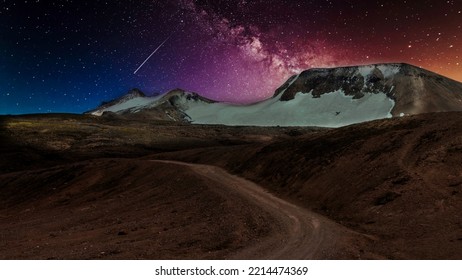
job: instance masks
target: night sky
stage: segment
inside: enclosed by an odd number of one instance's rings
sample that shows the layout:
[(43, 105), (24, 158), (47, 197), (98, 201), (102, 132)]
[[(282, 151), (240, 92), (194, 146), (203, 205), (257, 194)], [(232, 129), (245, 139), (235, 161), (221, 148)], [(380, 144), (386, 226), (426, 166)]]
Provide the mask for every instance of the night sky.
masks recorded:
[[(462, 1), (427, 0), (389, 1), (360, 0), (338, 1), (239, 0), (234, 1), (214, 0), (146, 1), (142, 0), (106, 1), (0, 0), (0, 114), (60, 112), (82, 112), (97, 106), (103, 101), (115, 98), (136, 87), (148, 94), (161, 93), (176, 88), (197, 92), (212, 99), (240, 103), (254, 102), (272, 96), (275, 89), (294, 73), (313, 67), (329, 67), (387, 62), (407, 62), (462, 81)], [(134, 74), (143, 61), (168, 38), (165, 44)]]

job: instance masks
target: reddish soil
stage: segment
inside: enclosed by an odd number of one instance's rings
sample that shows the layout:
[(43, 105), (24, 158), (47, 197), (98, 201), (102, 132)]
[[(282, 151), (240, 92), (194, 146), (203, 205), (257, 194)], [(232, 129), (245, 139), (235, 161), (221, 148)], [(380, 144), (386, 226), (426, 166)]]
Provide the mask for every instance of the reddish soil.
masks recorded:
[(1, 228), (0, 258), (5, 259), (180, 259), (224, 258), (237, 250), (255, 244), (254, 239), (268, 235), (277, 230), (278, 225), (269, 214), (231, 192), (225, 193), (187, 167), (150, 161), (120, 160), (98, 160), (21, 173), (16, 176), (9, 174), (0, 176), (2, 191), (0, 195), (1, 206), (0, 215)]
[(187, 259), (264, 258), (375, 259), (462, 259), (462, 113), (437, 113), (404, 118), (378, 121), (332, 130), (315, 130), (296, 128), (230, 128), (218, 126), (192, 126), (167, 123), (143, 123), (72, 116), (33, 116), (0, 118), (0, 259)]

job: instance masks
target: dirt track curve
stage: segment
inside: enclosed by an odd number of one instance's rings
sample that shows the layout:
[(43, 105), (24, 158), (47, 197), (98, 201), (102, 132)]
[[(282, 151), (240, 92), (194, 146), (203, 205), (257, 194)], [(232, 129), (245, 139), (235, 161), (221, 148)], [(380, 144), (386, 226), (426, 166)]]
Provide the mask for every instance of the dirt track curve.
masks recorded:
[(228, 258), (233, 259), (322, 259), (332, 257), (333, 250), (338, 250), (339, 240), (347, 238), (355, 234), (343, 227), (319, 215), (283, 200), (271, 194), (256, 184), (243, 178), (233, 175), (218, 167), (207, 165), (185, 163), (183, 162), (154, 160), (156, 162), (186, 166), (199, 175), (211, 181), (224, 192), (233, 192), (271, 214), (279, 224), (278, 226), (279, 230), (271, 235), (256, 241), (254, 245), (245, 248), (230, 255)]

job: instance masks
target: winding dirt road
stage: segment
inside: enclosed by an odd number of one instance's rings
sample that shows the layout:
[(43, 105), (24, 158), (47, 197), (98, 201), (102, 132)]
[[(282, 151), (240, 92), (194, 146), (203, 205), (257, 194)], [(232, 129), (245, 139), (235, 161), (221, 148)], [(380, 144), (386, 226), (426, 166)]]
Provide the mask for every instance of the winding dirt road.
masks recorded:
[(185, 166), (204, 178), (210, 180), (218, 188), (226, 192), (232, 192), (254, 204), (271, 215), (278, 224), (278, 230), (263, 238), (258, 240), (252, 245), (230, 255), (229, 259), (315, 259), (338, 258), (338, 249), (342, 250), (342, 244), (345, 239), (354, 235), (351, 231), (331, 221), (324, 217), (290, 203), (274, 196), (258, 185), (246, 179), (233, 175), (218, 167), (208, 165), (192, 164), (182, 162), (155, 160), (155, 162)]

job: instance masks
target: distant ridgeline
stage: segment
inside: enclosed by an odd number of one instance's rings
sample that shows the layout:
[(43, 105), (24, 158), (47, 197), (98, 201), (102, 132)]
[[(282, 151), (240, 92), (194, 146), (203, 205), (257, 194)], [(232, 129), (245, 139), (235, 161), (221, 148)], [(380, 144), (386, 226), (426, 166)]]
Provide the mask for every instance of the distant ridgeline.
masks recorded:
[(114, 115), (125, 118), (131, 118), (165, 120), (203, 124), (218, 124), (238, 126), (307, 126), (338, 127), (372, 120), (433, 112), (462, 111), (462, 83), (450, 79), (432, 72), (407, 64), (380, 64), (374, 65), (307, 70), (290, 78), (277, 90), (271, 99), (248, 105), (235, 105), (211, 100), (194, 93), (176, 89), (165, 94), (148, 97), (136, 88), (120, 98), (103, 104), (87, 113), (97, 116)]

